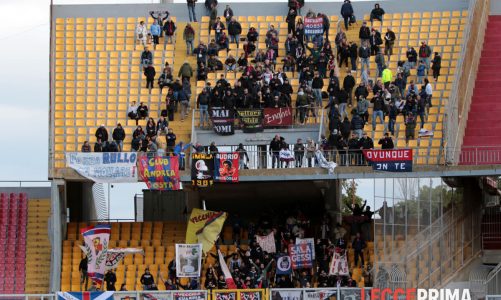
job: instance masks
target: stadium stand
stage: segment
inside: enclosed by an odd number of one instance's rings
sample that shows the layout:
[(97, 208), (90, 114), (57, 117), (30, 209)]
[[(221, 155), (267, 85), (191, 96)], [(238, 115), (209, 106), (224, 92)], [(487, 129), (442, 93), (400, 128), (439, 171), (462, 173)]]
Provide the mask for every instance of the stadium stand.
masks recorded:
[[(461, 164), (468, 164), (481, 163), (492, 164), (499, 163), (501, 159), (498, 154), (500, 148), (496, 147), (499, 143), (500, 134), (499, 127), (496, 123), (499, 115), (499, 108), (497, 107), (496, 96), (500, 93), (499, 81), (496, 75), (500, 65), (498, 58), (499, 40), (499, 29), (501, 26), (501, 16), (489, 16), (481, 58), (471, 104), (470, 110), (467, 114), (467, 124), (463, 143)], [(477, 159), (473, 159), (475, 149), (482, 151), (482, 156)]]
[(23, 293), (25, 288), (26, 260), (25, 254), (26, 252), (26, 229), (28, 208), (27, 207), (27, 198), (26, 194), (8, 194), (2, 193), (0, 196), (0, 250), (0, 274), (2, 274), (0, 281), (0, 294), (19, 293)]
[[(55, 28), (55, 88), (54, 168), (64, 168), (64, 152), (79, 151), (84, 141), (95, 142), (94, 133), (99, 125), (104, 124), (110, 134), (118, 122), (122, 123), (127, 135), (124, 144), (124, 150), (129, 150), (132, 133), (136, 126), (134, 120), (127, 120), (126, 111), (131, 101), (144, 102), (149, 108), (150, 117), (157, 120), (164, 103), (165, 92), (162, 96), (155, 87), (150, 94), (144, 87), (146, 83), (139, 65), (140, 47), (135, 47), (134, 28), (141, 19), (150, 25), (153, 19), (144, 17), (78, 18), (57, 18)], [(443, 117), (461, 46), (467, 11), (444, 11), (440, 12), (415, 12), (386, 14), (381, 28), (391, 26), (397, 36), (394, 51), (399, 60), (405, 60), (405, 53), (408, 45), (418, 47), (420, 41), (426, 40), (435, 52), (442, 53), (442, 75), (433, 84), (433, 98), (424, 129), (433, 131), (433, 135), (409, 141), (409, 147), (417, 149), (417, 161), (421, 164), (434, 164), (441, 161)], [(180, 66), (186, 59), (195, 69), (195, 57), (185, 55), (185, 44), (180, 42), (185, 23), (177, 22), (176, 44), (167, 44), (164, 49), (154, 51), (153, 63), (159, 75), (165, 62), (173, 66), (173, 76), (177, 75)], [(261, 31), (257, 49), (264, 47), (264, 31), (273, 23), (279, 31), (279, 58), (283, 57), (287, 26), (283, 16), (252, 16), (238, 18), (245, 34), (251, 25)], [(182, 123), (177, 113), (175, 121), (169, 123), (180, 141), (189, 142), (191, 133), (191, 117)], [(198, 40), (209, 41), (207, 17), (202, 17), (201, 23), (194, 23), (196, 47)], [(399, 115), (397, 119), (395, 145), (400, 148), (406, 147), (404, 117)], [(376, 141), (383, 136), (384, 126), (378, 125), (373, 132), (370, 119), (364, 130)], [(195, 98), (203, 87), (203, 82), (195, 82), (193, 77), (191, 82), (192, 90), (198, 92), (191, 97), (191, 108), (195, 108)], [(330, 40), (335, 40), (337, 16), (330, 16), (331, 23)], [(348, 33), (348, 40), (358, 41), (357, 32), (360, 21)], [(295, 92), (299, 84), (298, 79), (289, 76)], [(208, 82), (218, 78), (219, 73), (209, 73)], [(226, 78), (231, 82), (237, 77), (232, 73), (226, 73)], [(396, 69), (396, 59), (392, 59), (389, 66), (392, 71)], [(232, 49), (229, 53), (238, 57), (240, 49)], [(375, 64), (371, 62), (371, 74), (375, 74)], [(341, 69), (340, 80), (346, 75)], [(220, 60), (225, 61), (224, 50)], [(410, 79), (416, 74), (413, 68)], [(144, 129), (145, 121), (139, 121)], [(360, 81), (360, 73), (355, 78)], [(370, 19), (367, 14), (363, 20)]]
[(51, 250), (51, 246), (48, 233), (48, 222), (50, 215), (50, 199), (30, 199), (28, 202), (28, 221), (27, 225), (26, 262), (26, 280), (25, 293), (47, 293), (49, 285)]

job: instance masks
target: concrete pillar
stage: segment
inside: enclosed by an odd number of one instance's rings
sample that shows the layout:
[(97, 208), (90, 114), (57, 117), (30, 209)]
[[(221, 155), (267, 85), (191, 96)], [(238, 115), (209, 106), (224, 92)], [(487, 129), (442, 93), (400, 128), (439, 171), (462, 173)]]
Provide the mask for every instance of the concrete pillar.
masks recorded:
[[(321, 187), (324, 198), (324, 206), (325, 210), (330, 216), (332, 221), (331, 228), (333, 229), (337, 223), (341, 223), (342, 219), (341, 212), (341, 205), (342, 207), (341, 198), (341, 180), (330, 180), (325, 182), (327, 186)], [(334, 232), (331, 230), (331, 234)]]

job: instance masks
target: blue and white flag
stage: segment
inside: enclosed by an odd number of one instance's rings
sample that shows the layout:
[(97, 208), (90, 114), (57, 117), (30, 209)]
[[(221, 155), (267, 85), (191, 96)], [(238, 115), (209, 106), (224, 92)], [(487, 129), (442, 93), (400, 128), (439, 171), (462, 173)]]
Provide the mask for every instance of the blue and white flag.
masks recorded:
[(287, 255), (282, 255), (277, 258), (277, 263), (276, 274), (279, 275), (288, 275), (292, 273), (292, 265), (290, 257)]
[(113, 300), (113, 291), (107, 291), (105, 292), (97, 291), (95, 292), (57, 292), (58, 300)]

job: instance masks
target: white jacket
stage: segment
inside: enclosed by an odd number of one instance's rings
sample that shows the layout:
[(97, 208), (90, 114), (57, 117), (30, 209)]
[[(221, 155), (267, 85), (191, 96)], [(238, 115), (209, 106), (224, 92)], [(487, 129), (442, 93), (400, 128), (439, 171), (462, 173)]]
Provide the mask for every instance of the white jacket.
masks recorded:
[[(142, 39), (146, 39), (147, 33), (148, 31), (146, 25), (144, 25), (138, 24), (136, 28), (136, 33), (137, 39)], [(139, 37), (140, 34), (144, 35), (142, 37), (142, 38)]]

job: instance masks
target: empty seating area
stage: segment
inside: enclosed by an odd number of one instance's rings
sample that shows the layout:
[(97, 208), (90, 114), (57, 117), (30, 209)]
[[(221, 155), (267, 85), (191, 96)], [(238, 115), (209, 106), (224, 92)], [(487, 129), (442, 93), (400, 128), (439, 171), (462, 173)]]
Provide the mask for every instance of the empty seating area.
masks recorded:
[(50, 199), (30, 199), (28, 202), (28, 221), (27, 225), (26, 262), (26, 280), (25, 293), (49, 293), (51, 250), (51, 246), (48, 233), (48, 223), (50, 216)]
[[(175, 255), (175, 243), (184, 243), (186, 232), (186, 222), (144, 222), (142, 223), (111, 223), (112, 229), (110, 240), (110, 248), (138, 247), (144, 250), (145, 255), (140, 254), (130, 255), (126, 256), (116, 271), (117, 280), (116, 287), (118, 288), (125, 283), (127, 290), (142, 290), (139, 280), (147, 266), (155, 278), (155, 282), (159, 282), (159, 275), (161, 271), (163, 277), (167, 279), (167, 267), (170, 261), (174, 259)], [(80, 261), (83, 257), (83, 251), (77, 246), (83, 243), (80, 233), (80, 229), (87, 227), (89, 223), (68, 223), (67, 238), (63, 243), (63, 252), (61, 282), (61, 290), (66, 291), (79, 291), (84, 290), (84, 286), (80, 284), (80, 275), (78, 269)], [(159, 285), (159, 289), (164, 289), (164, 285)]]
[(0, 294), (20, 293), (24, 293), (25, 289), (25, 264), (26, 242), (27, 204), (27, 194), (8, 194), (2, 193), (0, 196), (0, 275)]

